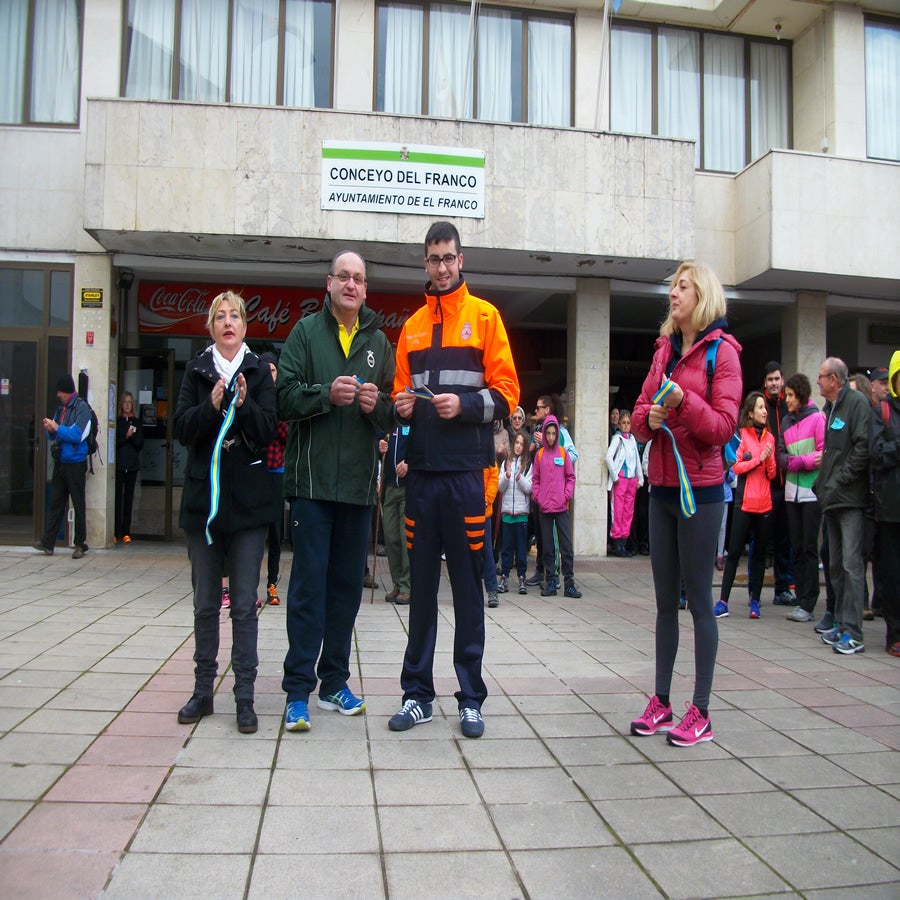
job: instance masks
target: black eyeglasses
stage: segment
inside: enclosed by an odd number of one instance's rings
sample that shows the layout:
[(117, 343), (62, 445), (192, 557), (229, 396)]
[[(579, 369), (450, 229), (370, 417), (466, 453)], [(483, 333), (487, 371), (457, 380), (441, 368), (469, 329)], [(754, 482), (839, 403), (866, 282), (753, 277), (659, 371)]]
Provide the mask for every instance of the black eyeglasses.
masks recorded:
[(346, 284), (351, 278), (358, 287), (366, 283), (366, 280), (364, 276), (358, 274), (352, 275), (346, 272), (341, 272), (333, 275), (333, 277), (343, 284)]
[(459, 259), (457, 254), (448, 253), (442, 256), (432, 255), (427, 257), (426, 261), (431, 268), (438, 268), (442, 262), (448, 269)]

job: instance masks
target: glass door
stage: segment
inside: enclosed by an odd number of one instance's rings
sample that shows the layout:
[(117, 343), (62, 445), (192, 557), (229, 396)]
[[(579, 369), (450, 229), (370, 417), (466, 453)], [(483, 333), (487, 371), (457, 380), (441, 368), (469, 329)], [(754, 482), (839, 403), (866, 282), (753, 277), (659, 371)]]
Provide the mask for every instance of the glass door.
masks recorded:
[(173, 488), (182, 484), (184, 463), (184, 450), (173, 442), (172, 421), (177, 397), (173, 396), (174, 382), (174, 350), (155, 351), (123, 350), (120, 354), (120, 371), (117, 406), (121, 404), (121, 395), (127, 391), (133, 396), (135, 409), (142, 423), (144, 439), (140, 462), (140, 471), (134, 497), (132, 520), (132, 535), (137, 538), (171, 540), (178, 522), (173, 522), (173, 509), (177, 511), (178, 505), (173, 503)]
[(43, 492), (44, 479), (41, 468), (45, 455), (42, 445), (43, 430), (41, 420), (46, 415), (52, 415), (54, 411), (44, 412), (44, 404), (37, 402), (38, 378), (38, 340), (0, 340), (0, 544), (29, 545), (35, 538), (35, 496)]

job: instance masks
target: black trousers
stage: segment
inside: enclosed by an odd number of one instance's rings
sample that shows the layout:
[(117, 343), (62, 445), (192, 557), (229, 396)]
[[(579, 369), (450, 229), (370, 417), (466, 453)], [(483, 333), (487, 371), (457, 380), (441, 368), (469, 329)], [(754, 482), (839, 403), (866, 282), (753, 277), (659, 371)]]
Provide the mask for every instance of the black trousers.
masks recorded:
[(54, 471), (51, 483), (50, 505), (47, 526), (41, 542), (48, 548), (53, 548), (66, 511), (67, 504), (70, 498), (75, 512), (74, 531), (74, 542), (76, 546), (83, 545), (86, 540), (86, 510), (85, 499), (86, 465), (85, 461), (74, 463), (64, 463), (54, 459)]
[(813, 501), (800, 503), (785, 502), (787, 513), (793, 557), (796, 595), (802, 608), (812, 614), (820, 594), (818, 541), (821, 519), (818, 503)]
[(431, 473), (410, 470), (406, 483), (406, 522), (411, 535), (410, 550), (411, 592), (408, 641), (401, 677), (404, 701), (411, 698), (431, 702), (435, 695), (433, 668), (438, 622), (438, 591), (441, 574), (441, 551), (445, 552), (453, 599), (455, 626), (453, 662), (460, 689), (455, 694), (459, 706), (480, 708), (487, 696), (487, 689), (481, 674), (485, 640), (484, 597), (482, 583), (484, 542), (491, 539), (485, 531), (485, 511), (483, 470), (473, 471)]
[(900, 552), (900, 522), (878, 522), (876, 536), (874, 575), (876, 579), (876, 592), (879, 594), (885, 619), (887, 648), (900, 640)]
[(765, 573), (766, 549), (771, 520), (771, 513), (748, 513), (736, 507), (733, 512), (728, 554), (725, 562), (720, 599), (727, 604), (738, 566), (747, 540), (752, 535), (751, 559), (749, 566), (749, 575), (750, 599), (759, 602)]
[(115, 480), (115, 537), (118, 539), (131, 534), (131, 527), (134, 495), (139, 469), (123, 470), (117, 469)]
[[(267, 542), (268, 555), (267, 560), (267, 584), (277, 584), (279, 575), (282, 541), (283, 543), (284, 503), (282, 499), (278, 506), (278, 515), (268, 527)], [(272, 483), (274, 495), (279, 498), (282, 496), (283, 481), (284, 477), (282, 472), (269, 472)]]

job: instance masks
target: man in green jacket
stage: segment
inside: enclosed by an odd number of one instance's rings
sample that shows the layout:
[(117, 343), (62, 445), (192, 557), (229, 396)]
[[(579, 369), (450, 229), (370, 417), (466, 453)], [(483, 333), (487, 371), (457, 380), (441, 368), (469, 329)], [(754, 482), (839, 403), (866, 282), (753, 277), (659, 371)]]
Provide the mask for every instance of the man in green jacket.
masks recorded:
[(331, 264), (323, 310), (301, 319), (290, 333), (281, 355), (277, 383), (279, 417), (290, 424), (285, 458), (284, 493), (291, 506), (293, 561), (287, 596), (287, 630), (289, 642), (282, 685), (287, 695), (285, 726), (287, 730), (309, 730), (308, 697), (319, 683), (318, 707), (348, 715), (360, 714), (365, 708), (365, 700), (354, 696), (347, 686), (352, 633), (361, 598), (372, 507), (377, 500), (377, 430), (388, 432), (393, 424), (392, 392), (395, 365), (393, 351), (385, 335), (377, 328), (377, 316), (363, 304), (366, 296), (366, 265), (361, 255), (349, 250), (338, 253)]
[(827, 524), (830, 552), (830, 575), (836, 597), (834, 628), (822, 635), (822, 642), (832, 645), (835, 652), (850, 654), (864, 652), (862, 625), (865, 567), (862, 549), (863, 513), (869, 501), (868, 423), (872, 410), (863, 394), (849, 388), (847, 364), (835, 357), (828, 357), (821, 365), (817, 380), (821, 394), (825, 399), (826, 430), (819, 474), (813, 488)]

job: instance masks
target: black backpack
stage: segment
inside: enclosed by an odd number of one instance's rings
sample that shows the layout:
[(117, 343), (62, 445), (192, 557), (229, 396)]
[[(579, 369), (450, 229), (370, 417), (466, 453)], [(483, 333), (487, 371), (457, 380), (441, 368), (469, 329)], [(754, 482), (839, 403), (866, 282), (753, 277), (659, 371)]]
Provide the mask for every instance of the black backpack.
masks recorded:
[(100, 448), (98, 439), (100, 430), (99, 420), (92, 407), (88, 404), (86, 400), (83, 400), (88, 407), (90, 415), (90, 426), (87, 439), (88, 460), (91, 474), (94, 474), (93, 460), (93, 456), (97, 454), (101, 465), (103, 465), (103, 460), (99, 453)]

